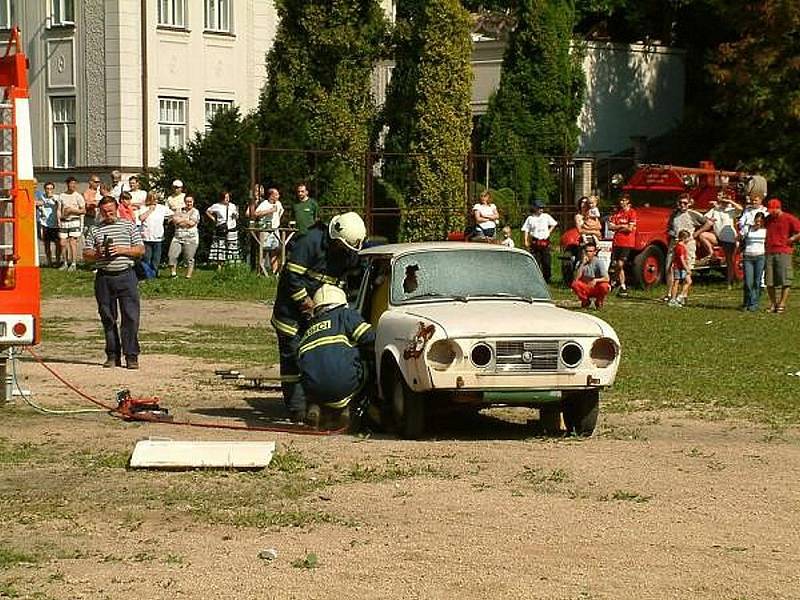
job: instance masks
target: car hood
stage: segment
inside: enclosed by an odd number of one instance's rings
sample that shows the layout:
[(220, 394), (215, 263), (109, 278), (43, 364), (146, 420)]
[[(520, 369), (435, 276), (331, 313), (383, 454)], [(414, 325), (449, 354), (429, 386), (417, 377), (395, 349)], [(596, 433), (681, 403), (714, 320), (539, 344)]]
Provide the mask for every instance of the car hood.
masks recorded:
[(432, 321), (451, 338), (513, 336), (517, 337), (540, 336), (576, 337), (587, 336), (616, 336), (611, 327), (603, 321), (591, 315), (567, 310), (548, 303), (530, 303), (519, 301), (499, 301), (471, 300), (467, 302), (430, 303), (399, 307), (396, 310), (424, 320)]

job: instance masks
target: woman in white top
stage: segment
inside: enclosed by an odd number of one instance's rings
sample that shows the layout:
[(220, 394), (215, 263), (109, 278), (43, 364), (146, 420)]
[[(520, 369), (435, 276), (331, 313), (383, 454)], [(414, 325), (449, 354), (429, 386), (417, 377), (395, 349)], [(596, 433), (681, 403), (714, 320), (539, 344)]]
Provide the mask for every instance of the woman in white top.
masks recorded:
[(744, 293), (744, 309), (750, 311), (757, 311), (759, 306), (762, 276), (765, 264), (765, 251), (766, 231), (763, 213), (756, 213), (752, 224), (744, 236), (743, 241)]
[(162, 246), (164, 235), (164, 221), (173, 215), (172, 211), (162, 204), (158, 204), (156, 196), (152, 191), (146, 196), (145, 206), (138, 215), (138, 219), (141, 224), (141, 234), (145, 247), (143, 261), (150, 264), (157, 277), (162, 251)]
[[(248, 207), (247, 216), (258, 221), (259, 233), (259, 243), (261, 248), (260, 265), (262, 272), (266, 273), (264, 261), (264, 250), (270, 256), (270, 266), (272, 274), (277, 274), (280, 269), (280, 240), (277, 233), (280, 227), (284, 209), (279, 199), (280, 194), (277, 188), (268, 188), (266, 199), (262, 200), (254, 207)], [(263, 193), (263, 187), (259, 193), (257, 185), (255, 200), (259, 199)]]
[(491, 193), (487, 190), (480, 194), (480, 201), (473, 206), (473, 213), (476, 224), (476, 234), (489, 238), (495, 238), (497, 223), (499, 219), (499, 214), (496, 205), (491, 202)]
[(183, 256), (187, 266), (186, 278), (191, 279), (195, 263), (195, 256), (199, 243), (198, 223), (200, 222), (200, 213), (194, 206), (194, 199), (192, 195), (187, 193), (184, 199), (184, 207), (173, 213), (172, 222), (176, 230), (169, 246), (168, 259), (172, 278), (177, 277), (177, 265), (179, 257)]
[(217, 263), (220, 268), (222, 264), (240, 262), (237, 225), (239, 215), (237, 205), (231, 202), (231, 194), (227, 191), (223, 191), (220, 195), (220, 200), (207, 209), (206, 216), (214, 222), (214, 233), (208, 260)]

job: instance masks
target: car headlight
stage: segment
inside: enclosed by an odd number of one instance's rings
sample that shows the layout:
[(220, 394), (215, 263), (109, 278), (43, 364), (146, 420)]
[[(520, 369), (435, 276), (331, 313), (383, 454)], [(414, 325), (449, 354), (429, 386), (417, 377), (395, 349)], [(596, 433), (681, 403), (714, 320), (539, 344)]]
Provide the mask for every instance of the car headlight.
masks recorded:
[(459, 346), (454, 342), (450, 340), (438, 340), (431, 345), (427, 353), (427, 360), (430, 367), (435, 370), (440, 371), (446, 370), (452, 366), (461, 355)]
[(562, 363), (568, 368), (575, 368), (579, 366), (583, 359), (583, 350), (579, 343), (573, 342), (567, 342), (561, 347), (560, 354)]
[(592, 345), (590, 356), (594, 365), (600, 368), (605, 368), (612, 364), (617, 358), (619, 349), (617, 344), (612, 338), (599, 338)]
[(470, 357), (472, 362), (476, 367), (483, 368), (487, 367), (491, 363), (493, 356), (493, 348), (484, 342), (479, 342), (473, 346), (470, 352)]

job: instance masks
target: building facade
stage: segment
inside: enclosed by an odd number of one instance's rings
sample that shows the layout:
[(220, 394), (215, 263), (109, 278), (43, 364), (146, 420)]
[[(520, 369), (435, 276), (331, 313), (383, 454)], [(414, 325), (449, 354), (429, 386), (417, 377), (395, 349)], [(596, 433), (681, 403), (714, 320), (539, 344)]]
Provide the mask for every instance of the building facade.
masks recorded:
[(264, 57), (275, 36), (277, 17), (272, 2), (261, 0), (0, 0), (0, 27), (20, 26), (29, 63), (30, 88), (35, 170), (39, 179), (115, 169), (130, 173), (158, 165), (162, 148), (184, 144), (196, 130), (203, 131), (209, 117), (222, 107), (236, 104), (244, 113), (255, 108), (265, 79)]

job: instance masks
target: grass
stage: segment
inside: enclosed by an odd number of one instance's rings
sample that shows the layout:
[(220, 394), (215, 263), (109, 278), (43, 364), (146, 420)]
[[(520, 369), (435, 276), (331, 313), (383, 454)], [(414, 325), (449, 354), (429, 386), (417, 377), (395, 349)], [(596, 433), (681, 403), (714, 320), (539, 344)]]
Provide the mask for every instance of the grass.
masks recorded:
[(31, 554), (17, 550), (7, 546), (4, 542), (0, 542), (0, 569), (5, 569), (21, 563), (28, 563), (32, 564), (37, 562), (38, 558)]
[(241, 365), (272, 364), (278, 362), (277, 341), (273, 330), (266, 326), (256, 326), (200, 325), (196, 324), (183, 329), (152, 333), (144, 332), (140, 334), (139, 338), (145, 354), (169, 354), (193, 358), (212, 359), (216, 361), (230, 361)]
[[(156, 279), (141, 282), (139, 288), (141, 295), (144, 299), (215, 299), (265, 301), (274, 299), (276, 287), (276, 279), (256, 275), (246, 264), (224, 266), (221, 270), (211, 267), (197, 269), (192, 279), (187, 280), (182, 275), (174, 279), (170, 278), (168, 268), (162, 269)], [(89, 267), (85, 267), (73, 273), (50, 269), (41, 269), (42, 289), (42, 298), (71, 297), (93, 297), (94, 275)]]
[(292, 562), (292, 566), (295, 568), (308, 569), (318, 568), (319, 564), (319, 560), (316, 553), (310, 552), (312, 553), (307, 553), (305, 557), (301, 559), (297, 559)]
[[(800, 329), (800, 297), (790, 298), (789, 308), (784, 315), (742, 312), (738, 310), (741, 299), (741, 289), (728, 290), (724, 284), (712, 281), (696, 284), (686, 309), (671, 308), (658, 300), (664, 293), (663, 287), (648, 291), (632, 290), (628, 299), (610, 298), (599, 315), (614, 327), (621, 340), (623, 357), (614, 387), (603, 395), (604, 410), (625, 412), (666, 408), (687, 410), (705, 418), (717, 418), (732, 414), (771, 424), (794, 424), (800, 422), (800, 377), (788, 375), (800, 370), (800, 356), (794, 333)], [(557, 301), (574, 300), (567, 290), (558, 287), (554, 291)]]

